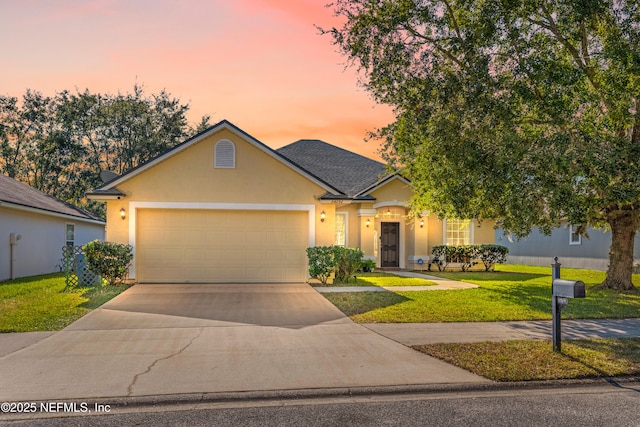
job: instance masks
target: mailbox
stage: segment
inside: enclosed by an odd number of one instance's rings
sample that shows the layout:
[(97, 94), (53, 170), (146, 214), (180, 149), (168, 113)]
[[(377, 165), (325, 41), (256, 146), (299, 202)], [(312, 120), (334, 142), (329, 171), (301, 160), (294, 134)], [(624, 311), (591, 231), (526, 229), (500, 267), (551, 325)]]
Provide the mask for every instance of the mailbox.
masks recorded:
[(586, 298), (585, 286), (584, 282), (580, 281), (569, 280), (559, 279), (555, 279), (552, 283), (552, 295), (557, 297), (566, 298)]

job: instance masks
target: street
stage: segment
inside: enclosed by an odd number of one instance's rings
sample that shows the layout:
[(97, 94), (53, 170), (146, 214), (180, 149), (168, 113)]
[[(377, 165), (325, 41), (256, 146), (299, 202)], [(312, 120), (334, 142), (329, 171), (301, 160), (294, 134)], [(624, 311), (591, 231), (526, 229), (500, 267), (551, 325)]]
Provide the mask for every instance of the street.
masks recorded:
[(557, 426), (640, 426), (638, 407), (640, 400), (640, 383), (623, 384), (530, 388), (521, 388), (430, 393), (422, 394), (379, 395), (293, 399), (254, 400), (225, 402), (199, 402), (160, 406), (114, 406), (101, 415), (45, 414), (33, 414), (31, 419), (3, 415), (1, 425), (20, 426), (120, 426), (124, 425), (185, 426), (237, 425), (248, 426), (363, 426), (375, 425), (396, 426), (417, 425), (440, 426)]

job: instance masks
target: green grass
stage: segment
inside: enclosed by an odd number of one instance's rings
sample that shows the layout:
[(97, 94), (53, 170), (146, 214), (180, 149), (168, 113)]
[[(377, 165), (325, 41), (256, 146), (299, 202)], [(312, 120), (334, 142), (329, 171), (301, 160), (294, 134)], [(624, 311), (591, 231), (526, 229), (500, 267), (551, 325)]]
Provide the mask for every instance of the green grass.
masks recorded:
[(127, 285), (113, 286), (107, 286), (96, 288), (79, 288), (65, 292), (65, 279), (62, 273), (30, 277), (0, 282), (0, 333), (13, 332), (52, 331), (61, 330), (88, 312), (100, 306), (126, 289)]
[[(551, 319), (551, 268), (504, 265), (497, 267), (495, 272), (428, 272), (432, 275), (477, 284), (478, 288), (465, 290), (359, 293), (342, 293), (322, 294), (342, 311), (358, 323), (398, 323), (535, 320)], [(593, 288), (605, 278), (604, 272), (586, 270), (562, 269), (562, 278), (584, 281), (586, 286), (586, 298), (573, 300), (563, 309), (562, 316), (566, 319), (595, 318), (621, 318), (640, 317), (640, 290), (618, 292)], [(640, 276), (634, 275), (634, 282), (640, 288)]]
[[(329, 286), (370, 286), (385, 287), (408, 286), (432, 286), (436, 283), (422, 278), (417, 278), (403, 277), (388, 273), (382, 272), (365, 273), (361, 272), (355, 274), (356, 278), (355, 280), (352, 276), (348, 281), (337, 282)], [(321, 286), (319, 283), (313, 286)]]
[(441, 344), (414, 346), (414, 349), (495, 381), (524, 381), (624, 376), (640, 374), (640, 338), (622, 338), (618, 339), (588, 339), (563, 341), (562, 354), (553, 353), (551, 341), (516, 341), (455, 344)]

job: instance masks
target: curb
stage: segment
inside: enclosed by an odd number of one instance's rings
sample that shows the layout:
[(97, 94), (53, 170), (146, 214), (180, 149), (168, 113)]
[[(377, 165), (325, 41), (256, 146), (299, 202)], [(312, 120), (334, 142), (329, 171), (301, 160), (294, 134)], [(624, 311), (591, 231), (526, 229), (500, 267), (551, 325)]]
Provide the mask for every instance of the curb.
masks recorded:
[[(319, 399), (370, 397), (392, 397), (462, 393), (528, 390), (541, 390), (611, 386), (615, 388), (640, 390), (640, 376), (593, 378), (567, 380), (556, 380), (521, 382), (446, 384), (405, 385), (389, 386), (275, 390), (232, 392), (169, 394), (168, 395), (100, 398), (62, 399), (55, 402), (73, 404), (82, 401), (97, 405), (106, 405), (114, 409), (114, 413), (137, 411), (145, 408), (159, 410), (163, 407), (206, 405), (230, 406), (274, 402), (289, 402)], [(95, 413), (37, 413), (0, 414), (0, 421), (13, 421), (33, 419), (99, 415)], [(51, 403), (48, 401), (33, 401), (37, 405)]]

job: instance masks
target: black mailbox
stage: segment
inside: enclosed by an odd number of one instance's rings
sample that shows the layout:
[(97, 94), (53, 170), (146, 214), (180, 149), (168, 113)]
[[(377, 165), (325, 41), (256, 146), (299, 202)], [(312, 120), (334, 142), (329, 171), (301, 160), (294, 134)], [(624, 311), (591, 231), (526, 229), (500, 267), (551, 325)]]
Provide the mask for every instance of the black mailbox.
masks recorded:
[(581, 281), (568, 280), (560, 279), (555, 279), (552, 283), (552, 292), (553, 296), (565, 298), (586, 298), (585, 283)]

